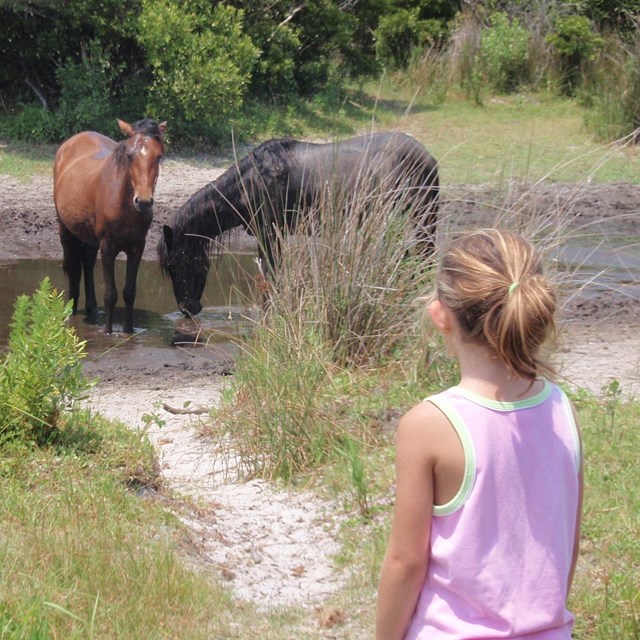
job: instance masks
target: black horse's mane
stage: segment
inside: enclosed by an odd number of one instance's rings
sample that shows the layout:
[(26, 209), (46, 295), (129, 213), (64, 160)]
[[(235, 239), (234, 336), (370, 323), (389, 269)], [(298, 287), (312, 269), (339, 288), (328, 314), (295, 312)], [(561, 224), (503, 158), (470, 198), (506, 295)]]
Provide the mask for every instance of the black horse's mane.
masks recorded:
[[(145, 118), (136, 122), (132, 126), (136, 134), (141, 134), (147, 137), (157, 140), (163, 144), (163, 136), (162, 131), (158, 122), (151, 118)], [(115, 162), (120, 166), (126, 166), (129, 161), (126, 148), (128, 138), (119, 142), (116, 147), (113, 155)]]
[(260, 187), (267, 191), (275, 182), (284, 182), (292, 165), (291, 158), (291, 150), (301, 143), (291, 138), (279, 138), (264, 142), (234, 164), (217, 178), (200, 189), (174, 214), (171, 224), (175, 234), (179, 236), (186, 233), (199, 234), (216, 237), (226, 230), (246, 224), (249, 213), (242, 205), (246, 191)]

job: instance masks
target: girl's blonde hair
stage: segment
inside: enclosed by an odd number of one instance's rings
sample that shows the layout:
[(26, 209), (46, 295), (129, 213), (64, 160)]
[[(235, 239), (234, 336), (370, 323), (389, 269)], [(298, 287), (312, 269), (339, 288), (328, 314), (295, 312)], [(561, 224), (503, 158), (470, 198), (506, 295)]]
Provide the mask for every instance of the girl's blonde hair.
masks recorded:
[(533, 381), (540, 373), (554, 378), (555, 370), (539, 356), (541, 346), (555, 331), (556, 295), (543, 274), (541, 259), (532, 244), (515, 233), (493, 229), (484, 229), (466, 233), (452, 242), (441, 262), (436, 281), (436, 297), (453, 313), (465, 335), (471, 340), (486, 344), (517, 375)]

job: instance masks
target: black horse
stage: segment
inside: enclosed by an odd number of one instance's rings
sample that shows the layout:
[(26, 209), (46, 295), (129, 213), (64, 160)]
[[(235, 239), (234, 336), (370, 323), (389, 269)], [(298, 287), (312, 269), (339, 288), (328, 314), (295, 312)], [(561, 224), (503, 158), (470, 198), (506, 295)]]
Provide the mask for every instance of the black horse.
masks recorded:
[(209, 268), (209, 243), (227, 230), (241, 226), (258, 239), (260, 257), (270, 270), (277, 264), (279, 229), (293, 230), (302, 210), (318, 205), (323, 193), (330, 189), (333, 198), (340, 193), (348, 199), (351, 194), (365, 190), (368, 195), (383, 190), (413, 216), (416, 226), (416, 241), (422, 254), (427, 256), (433, 251), (439, 192), (437, 163), (420, 143), (406, 134), (391, 132), (361, 136), (336, 143), (317, 144), (285, 138), (270, 140), (260, 145), (219, 177), (196, 192), (171, 218), (158, 244), (158, 254), (163, 274), (169, 274), (178, 306), (185, 315), (195, 315), (202, 309), (200, 299), (204, 289)]

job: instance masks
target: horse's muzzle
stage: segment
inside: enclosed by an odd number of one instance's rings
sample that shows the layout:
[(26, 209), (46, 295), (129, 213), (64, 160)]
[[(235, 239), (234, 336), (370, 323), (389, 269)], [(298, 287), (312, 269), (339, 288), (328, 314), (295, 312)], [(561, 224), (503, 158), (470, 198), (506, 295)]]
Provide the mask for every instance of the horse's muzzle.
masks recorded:
[(147, 199), (142, 199), (134, 196), (133, 204), (137, 211), (144, 212), (151, 210), (154, 201), (153, 198)]
[(179, 309), (185, 316), (190, 317), (197, 315), (202, 309), (202, 305), (199, 301), (187, 300), (179, 303)]

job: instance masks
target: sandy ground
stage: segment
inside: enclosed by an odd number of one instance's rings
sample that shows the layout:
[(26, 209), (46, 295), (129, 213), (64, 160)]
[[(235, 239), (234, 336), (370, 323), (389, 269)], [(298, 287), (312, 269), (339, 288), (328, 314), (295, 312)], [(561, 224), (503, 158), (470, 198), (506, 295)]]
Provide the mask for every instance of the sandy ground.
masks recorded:
[[(224, 378), (197, 360), (169, 362), (134, 372), (94, 369), (91, 373), (101, 379), (90, 400), (96, 409), (139, 429), (145, 425), (144, 414), (155, 414), (164, 426), (152, 423), (147, 433), (155, 444), (167, 487), (191, 497), (198, 506), (185, 521), (195, 534), (198, 563), (232, 586), (237, 596), (263, 605), (295, 604), (313, 607), (340, 586), (347, 577), (334, 570), (331, 557), (337, 550), (336, 538), (340, 509), (308, 493), (284, 491), (263, 481), (236, 483), (232, 464), (218, 443), (202, 437), (200, 426), (207, 415), (177, 414), (161, 408), (162, 402), (174, 408), (216, 405)], [(640, 187), (622, 183), (581, 189), (559, 185), (544, 186), (538, 194), (542, 206), (571, 206), (574, 219), (600, 247), (600, 238), (610, 234), (635, 263), (634, 275), (609, 290), (575, 298), (567, 307), (558, 352), (568, 383), (598, 392), (614, 378), (619, 380), (625, 393), (640, 392), (640, 344), (637, 269), (640, 258)], [(50, 177), (39, 177), (26, 183), (0, 175), (0, 211), (4, 240), (0, 252), (0, 262), (27, 257), (60, 257)], [(200, 187), (220, 174), (232, 157), (183, 161), (174, 159), (164, 163), (156, 193), (156, 205), (145, 258), (152, 261), (161, 227), (172, 211)], [(454, 204), (447, 206), (448, 216), (456, 215), (468, 225), (487, 223), (484, 190), (459, 188), (445, 193)]]

